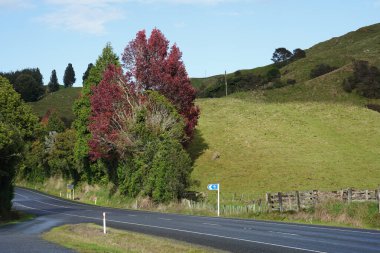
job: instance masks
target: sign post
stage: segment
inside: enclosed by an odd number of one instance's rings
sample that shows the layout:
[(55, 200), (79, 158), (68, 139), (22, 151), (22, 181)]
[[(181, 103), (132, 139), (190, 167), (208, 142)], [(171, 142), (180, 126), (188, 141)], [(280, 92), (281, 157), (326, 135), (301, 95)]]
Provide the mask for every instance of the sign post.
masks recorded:
[(73, 200), (74, 200), (74, 185), (72, 184), (67, 184), (67, 198), (69, 198)]
[(208, 190), (212, 190), (213, 191), (217, 190), (217, 216), (220, 216), (220, 184), (210, 184), (207, 186)]

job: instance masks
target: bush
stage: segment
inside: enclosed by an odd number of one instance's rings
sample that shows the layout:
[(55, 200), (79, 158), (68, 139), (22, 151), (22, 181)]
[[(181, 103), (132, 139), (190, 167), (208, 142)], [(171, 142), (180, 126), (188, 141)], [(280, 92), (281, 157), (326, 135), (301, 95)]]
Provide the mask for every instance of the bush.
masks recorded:
[(46, 128), (47, 128), (47, 131), (54, 131), (59, 132), (59, 133), (64, 131), (65, 129), (65, 124), (61, 119), (56, 112), (54, 112), (49, 116), (48, 120)]
[(74, 147), (76, 138), (76, 134), (74, 130), (69, 129), (64, 132), (56, 134), (55, 139), (53, 146), (50, 151), (47, 158), (50, 171), (50, 175), (57, 175), (61, 176), (66, 179), (72, 179), (77, 182), (80, 178), (80, 174), (77, 169), (76, 164), (74, 158)]
[(354, 65), (354, 72), (352, 76), (348, 78), (343, 81), (343, 88), (346, 92), (350, 92), (355, 89), (361, 95), (368, 98), (380, 98), (380, 72), (378, 68), (374, 66), (370, 66), (367, 61), (355, 61), (353, 65)]
[(21, 178), (26, 180), (30, 182), (42, 183), (50, 174), (49, 169), (47, 162), (47, 155), (44, 143), (38, 140), (29, 144), (26, 149), (25, 153), (25, 157), (18, 173)]
[(376, 104), (367, 104), (366, 106), (368, 109), (373, 110), (380, 113), (380, 105)]
[(266, 75), (267, 79), (268, 82), (272, 81), (281, 77), (281, 74), (278, 68), (273, 68), (269, 70)]
[(287, 79), (286, 83), (289, 85), (294, 85), (296, 82), (296, 80), (294, 79)]
[(121, 192), (129, 197), (146, 196), (150, 197), (154, 202), (166, 202), (178, 199), (185, 193), (185, 189), (190, 185), (191, 161), (188, 155), (180, 143), (166, 136), (162, 136), (159, 138), (147, 135), (144, 141), (145, 145), (143, 151), (134, 154), (127, 160), (121, 163), (118, 168), (119, 186)]
[(312, 78), (312, 79), (317, 77), (328, 73), (338, 68), (334, 67), (333, 67), (327, 64), (320, 64), (316, 66), (315, 67), (315, 68), (311, 70), (310, 74), (310, 78)]

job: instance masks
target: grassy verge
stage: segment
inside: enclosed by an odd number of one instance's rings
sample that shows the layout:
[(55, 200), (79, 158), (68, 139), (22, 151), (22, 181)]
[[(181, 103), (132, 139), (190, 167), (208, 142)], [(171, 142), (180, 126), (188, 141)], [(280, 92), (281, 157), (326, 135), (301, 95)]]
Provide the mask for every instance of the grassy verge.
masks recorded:
[(319, 203), (315, 208), (298, 212), (291, 211), (282, 213), (278, 212), (249, 213), (237, 215), (230, 215), (231, 217), (246, 218), (250, 218), (262, 220), (270, 220), (284, 222), (300, 223), (304, 224), (321, 225), (345, 227), (371, 229), (380, 229), (380, 214), (378, 210), (378, 204), (374, 202), (354, 202), (349, 204), (334, 200), (330, 200), (330, 201)]
[(55, 228), (48, 232), (43, 234), (43, 239), (56, 243), (79, 252), (150, 252), (154, 253), (189, 252), (195, 253), (210, 252), (221, 252), (214, 249), (190, 244), (178, 241), (153, 236), (149, 236), (137, 233), (127, 232), (110, 228), (108, 230), (106, 235), (103, 234), (102, 227), (92, 224), (78, 224), (76, 225), (67, 225)]
[(14, 224), (29, 220), (34, 218), (35, 216), (31, 214), (21, 212), (13, 209), (7, 218), (0, 217), (0, 226), (2, 226), (10, 224)]
[[(246, 211), (245, 207), (240, 205), (242, 207), (240, 211), (220, 214), (222, 217), (241, 218), (277, 221), (319, 225), (340, 226), (357, 228), (380, 229), (380, 214), (378, 211), (378, 204), (375, 202), (353, 202), (349, 204), (338, 201), (329, 201), (318, 204), (314, 209), (307, 210), (300, 212), (283, 212), (285, 213), (263, 211), (264, 212), (255, 212), (252, 210)], [(139, 210), (144, 210), (156, 212), (185, 214), (189, 215), (216, 216), (216, 206), (209, 203), (200, 204), (195, 206), (190, 206), (188, 201), (183, 201), (178, 203), (174, 203), (156, 205), (148, 199), (128, 199), (118, 193), (112, 193), (112, 186), (107, 187), (91, 186), (83, 184), (76, 187), (76, 195), (79, 201), (90, 204), (94, 204), (94, 197), (97, 196), (97, 205), (119, 208), (123, 208)], [(62, 188), (65, 184), (62, 179), (51, 179), (43, 184), (37, 185), (33, 188), (31, 184), (23, 184), (25, 186), (58, 196), (60, 192), (63, 192)]]

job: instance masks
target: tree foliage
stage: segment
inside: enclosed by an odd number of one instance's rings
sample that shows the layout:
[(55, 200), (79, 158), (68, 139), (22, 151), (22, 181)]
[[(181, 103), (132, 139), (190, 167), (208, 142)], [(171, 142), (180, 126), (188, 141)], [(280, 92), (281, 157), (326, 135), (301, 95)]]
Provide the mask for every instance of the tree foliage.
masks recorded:
[(114, 52), (109, 42), (107, 44), (98, 58), (94, 66), (89, 70), (89, 74), (84, 82), (80, 97), (74, 102), (73, 111), (76, 117), (73, 125), (76, 131), (77, 136), (75, 144), (75, 157), (82, 171), (86, 171), (87, 179), (88, 181), (97, 180), (104, 175), (104, 167), (99, 161), (95, 164), (90, 163), (88, 156), (89, 156), (89, 148), (88, 143), (91, 138), (91, 135), (88, 128), (91, 109), (90, 104), (91, 89), (99, 84), (102, 79), (105, 70), (110, 65), (120, 66), (119, 60), (117, 56)]
[(7, 79), (0, 77), (0, 216), (5, 217), (11, 209), (11, 201), (13, 197), (13, 182), (17, 165), (20, 160), (20, 154), (23, 148), (25, 141), (32, 139), (34, 131), (37, 126), (37, 118), (31, 113), (31, 109), (22, 101), (19, 94), (17, 94)]
[(31, 102), (39, 100), (45, 93), (45, 89), (43, 85), (43, 78), (38, 68), (33, 69), (24, 69), (20, 71), (11, 72), (5, 73), (0, 73), (0, 75), (8, 79), (11, 84), (12, 84), (14, 89), (20, 94), (23, 100), (27, 102)]
[(361, 95), (368, 98), (380, 98), (380, 70), (374, 66), (370, 66), (367, 61), (354, 61), (353, 66), (354, 71), (352, 76), (344, 80), (343, 85), (344, 90), (348, 92), (355, 90)]
[(169, 42), (158, 28), (153, 30), (149, 38), (146, 37), (145, 31), (138, 32), (135, 39), (131, 41), (125, 49), (122, 57), (123, 65), (126, 71), (126, 75), (131, 77), (133, 82), (137, 89), (142, 90), (153, 90), (157, 91), (168, 99), (176, 107), (178, 111), (183, 117), (185, 121), (185, 129), (186, 135), (191, 139), (200, 113), (199, 109), (194, 103), (196, 92), (194, 88), (192, 87), (182, 59), (182, 54), (175, 43), (169, 50)]
[(293, 55), (289, 50), (283, 47), (275, 49), (275, 50), (272, 56), (272, 61), (277, 64), (277, 63), (281, 63), (286, 62), (291, 59), (291, 58)]
[(91, 68), (94, 66), (92, 63), (89, 63), (87, 68), (82, 77), (82, 82), (83, 80), (82, 84), (83, 82), (84, 84), (87, 79), (90, 73)]
[(333, 67), (327, 64), (320, 64), (316, 66), (310, 71), (310, 78), (315, 78), (322, 75), (326, 74), (338, 68), (334, 67)]
[(70, 87), (72, 87), (76, 80), (75, 76), (75, 72), (71, 63), (69, 63), (65, 70), (64, 74), (63, 81), (65, 88)]
[(61, 118), (60, 118), (56, 112), (52, 112), (49, 117), (47, 122), (46, 129), (48, 131), (54, 131), (59, 133), (64, 131), (65, 129), (65, 125)]
[(296, 60), (301, 59), (306, 57), (306, 52), (303, 50), (299, 48), (295, 49), (294, 48), (291, 60), (293, 61)]
[(25, 158), (19, 172), (20, 177), (31, 182), (43, 182), (50, 177), (62, 177), (65, 179), (77, 181), (80, 179), (80, 171), (79, 171), (74, 158), (74, 147), (76, 135), (74, 130), (70, 129), (60, 133), (53, 131), (49, 132), (44, 138), (39, 138), (29, 144), (26, 151)]
[(48, 84), (48, 88), (49, 92), (55, 92), (59, 90), (59, 86), (58, 79), (56, 73), (55, 69), (54, 71), (53, 69), (52, 71), (49, 83)]
[(74, 148), (76, 136), (75, 130), (69, 129), (65, 131), (57, 134), (55, 137), (54, 143), (48, 153), (48, 160), (47, 158), (50, 174), (50, 175), (61, 176), (66, 179), (71, 179), (77, 182), (80, 178), (80, 172), (77, 168), (74, 156)]
[(272, 56), (272, 59), (271, 59), (275, 64), (276, 66), (280, 68), (292, 62), (306, 57), (306, 52), (303, 50), (299, 48), (293, 50), (293, 52), (291, 52), (287, 49), (283, 47), (275, 49), (275, 50)]
[(151, 197), (155, 201), (168, 201), (179, 197), (189, 184), (189, 177), (191, 170), (191, 162), (181, 143), (185, 136), (183, 118), (169, 100), (155, 91), (147, 91), (141, 92), (129, 78), (123, 74), (120, 68), (112, 66), (104, 73), (104, 77), (99, 85), (93, 88), (93, 94), (91, 98), (91, 111), (92, 115), (89, 128), (92, 134), (90, 145), (92, 158), (97, 159), (101, 157), (109, 159), (116, 159), (119, 163), (117, 171), (121, 191), (127, 195), (133, 197), (140, 195)]

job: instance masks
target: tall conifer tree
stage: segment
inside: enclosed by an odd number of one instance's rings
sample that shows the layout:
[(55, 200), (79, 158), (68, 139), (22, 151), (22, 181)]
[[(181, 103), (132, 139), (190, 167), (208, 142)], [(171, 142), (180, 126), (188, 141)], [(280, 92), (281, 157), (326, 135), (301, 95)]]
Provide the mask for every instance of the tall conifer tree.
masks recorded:
[(58, 79), (56, 74), (56, 70), (52, 70), (51, 76), (48, 85), (49, 92), (55, 92), (59, 90), (59, 86)]
[(70, 87), (72, 87), (76, 80), (75, 76), (75, 72), (71, 63), (69, 63), (65, 70), (63, 80), (65, 88)]

